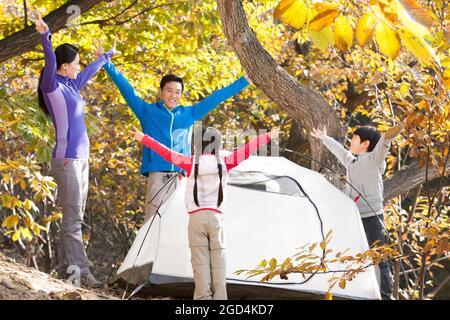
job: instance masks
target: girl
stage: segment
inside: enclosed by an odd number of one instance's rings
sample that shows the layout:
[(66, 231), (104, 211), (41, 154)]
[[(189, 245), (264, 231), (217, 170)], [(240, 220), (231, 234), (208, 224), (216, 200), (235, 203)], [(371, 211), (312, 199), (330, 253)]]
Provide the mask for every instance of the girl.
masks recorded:
[(42, 19), (39, 11), (37, 11), (37, 19), (32, 21), (36, 24), (36, 29), (40, 34), (45, 57), (45, 66), (41, 72), (38, 89), (38, 99), (40, 108), (51, 117), (56, 133), (56, 144), (52, 158), (52, 172), (58, 184), (58, 200), (62, 207), (63, 215), (60, 237), (59, 264), (59, 274), (63, 277), (76, 266), (79, 270), (82, 282), (92, 287), (98, 287), (103, 285), (96, 280), (90, 271), (88, 259), (83, 244), (81, 226), (83, 219), (88, 190), (88, 168), (89, 144), (84, 117), (85, 109), (85, 103), (80, 94), (80, 90), (92, 76), (96, 74), (115, 52), (115, 50), (110, 50), (77, 74), (80, 69), (78, 49), (74, 46), (66, 43), (59, 46), (53, 52), (50, 31), (47, 25)]
[(248, 143), (229, 155), (225, 156), (221, 149), (222, 142), (220, 132), (212, 127), (208, 127), (202, 131), (202, 140), (194, 148), (194, 157), (187, 157), (169, 149), (149, 136), (136, 130), (134, 134), (136, 139), (153, 150), (166, 160), (187, 171), (188, 177), (185, 198), (189, 219), (188, 235), (195, 286), (194, 299), (227, 300), (226, 283), (226, 270), (225, 241), (222, 214), (224, 210), (224, 203), (228, 172), (240, 163), (249, 157), (252, 152), (269, 143), (270, 139), (277, 137), (279, 133), (278, 129), (274, 129), (270, 133), (261, 135), (253, 139)]

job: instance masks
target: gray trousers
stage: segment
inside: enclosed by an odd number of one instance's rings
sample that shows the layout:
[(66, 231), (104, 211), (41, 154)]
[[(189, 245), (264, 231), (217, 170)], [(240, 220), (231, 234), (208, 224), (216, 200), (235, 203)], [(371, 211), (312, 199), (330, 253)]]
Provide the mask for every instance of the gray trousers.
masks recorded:
[(78, 266), (80, 269), (80, 276), (86, 276), (89, 272), (89, 262), (84, 247), (82, 237), (82, 225), (85, 209), (88, 191), (88, 187), (89, 169), (88, 160), (56, 159), (52, 159), (52, 173), (58, 185), (58, 202), (62, 209), (63, 216), (60, 234), (59, 253), (59, 274), (66, 275), (68, 266)]
[(150, 172), (148, 176), (147, 185), (146, 208), (145, 212), (144, 223), (145, 223), (156, 213), (158, 208), (166, 201), (175, 190), (177, 185), (177, 177), (173, 177), (177, 173), (167, 172)]
[(226, 279), (226, 272), (225, 235), (222, 214), (209, 210), (203, 210), (189, 215), (188, 237), (195, 285), (194, 300), (227, 300)]

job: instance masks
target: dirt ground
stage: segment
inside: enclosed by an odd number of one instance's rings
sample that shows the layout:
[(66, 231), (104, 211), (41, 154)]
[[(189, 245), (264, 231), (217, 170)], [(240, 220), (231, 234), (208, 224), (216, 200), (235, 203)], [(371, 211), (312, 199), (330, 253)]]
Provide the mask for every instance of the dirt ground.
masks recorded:
[(89, 290), (74, 286), (68, 282), (56, 279), (47, 274), (25, 266), (6, 256), (0, 253), (0, 300), (64, 300), (68, 299), (73, 300), (78, 300), (119, 299), (119, 292), (115, 292), (111, 289)]
[[(124, 289), (116, 286), (90, 290), (75, 286), (67, 281), (54, 278), (48, 274), (28, 267), (6, 256), (0, 252), (0, 300), (121, 300)], [(138, 295), (132, 298), (134, 300), (169, 300), (174, 299), (169, 297), (153, 297)]]

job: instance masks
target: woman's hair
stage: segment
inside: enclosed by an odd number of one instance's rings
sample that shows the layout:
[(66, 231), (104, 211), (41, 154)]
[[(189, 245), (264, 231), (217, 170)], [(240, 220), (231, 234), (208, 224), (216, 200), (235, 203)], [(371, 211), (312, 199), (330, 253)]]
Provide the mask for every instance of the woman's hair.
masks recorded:
[(373, 151), (373, 150), (377, 144), (381, 136), (379, 132), (374, 128), (369, 126), (364, 126), (357, 129), (356, 129), (352, 136), (357, 135), (360, 137), (361, 143), (365, 141), (369, 141), (370, 143), (367, 151), (369, 152)]
[[(73, 45), (65, 43), (56, 48), (54, 52), (56, 57), (57, 69), (58, 69), (65, 63), (71, 63), (75, 60), (78, 53), (78, 48)], [(43, 112), (47, 115), (49, 114), (45, 103), (43, 94), (41, 88), (42, 79), (44, 70), (44, 68), (41, 69), (38, 85), (38, 102), (39, 106)]]
[(199, 162), (201, 154), (208, 154), (210, 153), (216, 156), (218, 166), (219, 184), (217, 207), (219, 207), (223, 200), (222, 173), (222, 165), (220, 161), (220, 157), (219, 153), (221, 145), (221, 140), (222, 140), (220, 132), (216, 129), (212, 127), (208, 127), (202, 130), (201, 141), (197, 142), (196, 149), (194, 167), (194, 179), (195, 179), (193, 192), (194, 194), (194, 200), (197, 206), (200, 206), (198, 200), (198, 193), (197, 182), (199, 167)]

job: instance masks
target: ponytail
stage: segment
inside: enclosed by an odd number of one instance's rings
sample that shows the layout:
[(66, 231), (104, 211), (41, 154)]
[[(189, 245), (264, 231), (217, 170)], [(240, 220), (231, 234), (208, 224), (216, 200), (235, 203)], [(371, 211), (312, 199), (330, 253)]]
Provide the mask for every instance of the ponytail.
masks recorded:
[(219, 184), (217, 207), (220, 207), (223, 201), (223, 190), (222, 181), (223, 173), (222, 164), (220, 160), (220, 152), (221, 136), (219, 131), (211, 127), (209, 127), (202, 130), (202, 138), (201, 145), (197, 149), (195, 154), (194, 171), (194, 183), (193, 194), (195, 203), (199, 208), (198, 193), (198, 189), (197, 182), (199, 169), (200, 155), (206, 152), (211, 151), (216, 157), (218, 166)]
[(49, 114), (49, 112), (45, 103), (44, 97), (43, 93), (41, 89), (41, 85), (43, 76), (44, 68), (42, 68), (40, 74), (39, 78), (37, 92), (38, 90), (38, 104), (41, 110), (48, 116)]

